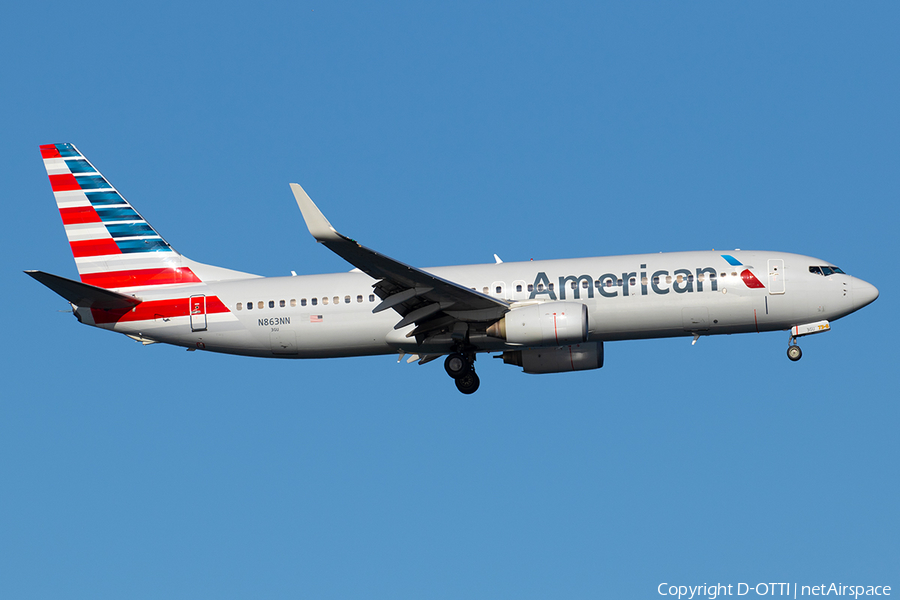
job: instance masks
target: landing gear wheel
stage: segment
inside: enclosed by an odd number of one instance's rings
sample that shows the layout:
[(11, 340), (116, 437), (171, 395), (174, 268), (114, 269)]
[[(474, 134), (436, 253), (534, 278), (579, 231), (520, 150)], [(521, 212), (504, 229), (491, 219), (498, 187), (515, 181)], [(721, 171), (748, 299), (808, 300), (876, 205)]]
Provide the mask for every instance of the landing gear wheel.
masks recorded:
[(790, 360), (795, 362), (799, 360), (802, 356), (802, 352), (799, 346), (791, 345), (787, 351), (787, 355)]
[(474, 370), (469, 370), (455, 380), (458, 390), (464, 394), (473, 394), (479, 387), (480, 381)]
[(471, 371), (471, 364), (462, 354), (454, 353), (447, 356), (444, 364), (447, 374), (452, 378), (457, 380), (462, 377), (468, 372)]

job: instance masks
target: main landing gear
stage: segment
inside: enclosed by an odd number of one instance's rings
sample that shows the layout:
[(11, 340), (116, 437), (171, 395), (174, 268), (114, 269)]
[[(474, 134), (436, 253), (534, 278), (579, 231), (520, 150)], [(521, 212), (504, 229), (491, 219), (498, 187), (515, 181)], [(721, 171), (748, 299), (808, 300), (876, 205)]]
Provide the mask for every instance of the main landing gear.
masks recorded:
[(790, 360), (795, 362), (800, 360), (802, 356), (802, 352), (800, 347), (796, 343), (796, 338), (792, 336), (790, 340), (789, 346), (787, 350), (787, 355)]
[(444, 367), (449, 376), (454, 379), (458, 390), (464, 394), (471, 394), (478, 390), (480, 381), (474, 369), (474, 362), (475, 358), (474, 353), (464, 353), (454, 352), (445, 359)]

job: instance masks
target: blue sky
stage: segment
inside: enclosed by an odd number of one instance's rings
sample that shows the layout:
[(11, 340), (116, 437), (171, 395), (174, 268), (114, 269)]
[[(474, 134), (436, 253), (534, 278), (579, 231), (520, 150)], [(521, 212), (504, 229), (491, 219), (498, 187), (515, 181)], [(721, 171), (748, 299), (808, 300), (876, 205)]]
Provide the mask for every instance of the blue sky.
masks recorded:
[[(888, 263), (897, 250), (899, 9), (895, 3), (452, 3), (164, 3), (17, 3), (0, 22), (3, 142), (8, 187), (2, 243), (7, 312), (1, 365), (6, 383), (0, 404), (0, 596), (7, 598), (440, 598), (657, 597), (657, 585), (791, 581), (900, 586), (900, 559), (895, 319), (898, 281)], [(786, 360), (787, 335), (769, 334), (608, 344), (602, 371), (531, 377), (491, 359), (478, 361), (483, 386), (474, 397), (460, 396), (437, 362), (419, 367), (384, 357), (314, 361), (269, 361), (150, 346), (76, 324), (63, 301), (20, 272), (26, 268), (77, 276), (37, 146), (72, 141), (179, 251), (195, 260), (265, 275), (343, 271), (350, 267), (310, 238), (286, 184), (299, 181), (340, 231), (398, 260), (421, 266), (551, 258), (717, 248), (782, 250), (818, 256), (879, 287), (880, 300), (803, 343), (803, 361)]]

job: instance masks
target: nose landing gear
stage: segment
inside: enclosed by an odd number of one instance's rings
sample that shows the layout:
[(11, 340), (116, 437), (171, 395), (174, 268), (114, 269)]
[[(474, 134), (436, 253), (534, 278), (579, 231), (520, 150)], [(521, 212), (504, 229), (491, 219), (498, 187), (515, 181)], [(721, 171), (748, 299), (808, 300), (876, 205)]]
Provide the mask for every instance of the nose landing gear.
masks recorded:
[(791, 328), (790, 333), (789, 346), (787, 350), (788, 358), (792, 361), (797, 362), (802, 356), (802, 352), (796, 341), (798, 337), (812, 334), (825, 332), (831, 330), (830, 323), (826, 320), (822, 320), (817, 322), (800, 325), (796, 325)]
[(463, 353), (456, 352), (449, 355), (445, 360), (444, 366), (448, 375), (455, 380), (456, 385), (459, 391), (464, 394), (471, 394), (477, 391), (480, 384), (480, 380), (474, 370), (474, 353), (463, 354)]
[(789, 340), (789, 346), (787, 350), (787, 355), (790, 360), (794, 362), (799, 361), (802, 356), (802, 352), (796, 341), (798, 337), (792, 334)]

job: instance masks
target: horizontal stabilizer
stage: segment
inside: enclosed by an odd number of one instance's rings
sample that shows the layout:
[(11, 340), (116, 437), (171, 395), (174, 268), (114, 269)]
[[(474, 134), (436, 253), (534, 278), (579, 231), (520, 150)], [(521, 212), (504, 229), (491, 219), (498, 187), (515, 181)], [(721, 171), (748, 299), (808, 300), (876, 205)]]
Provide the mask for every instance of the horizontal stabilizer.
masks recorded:
[(141, 303), (141, 299), (121, 294), (91, 285), (75, 281), (40, 271), (25, 271), (25, 273), (55, 292), (74, 305), (81, 307), (107, 310), (124, 309), (130, 309)]

